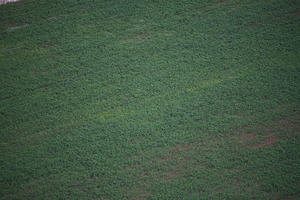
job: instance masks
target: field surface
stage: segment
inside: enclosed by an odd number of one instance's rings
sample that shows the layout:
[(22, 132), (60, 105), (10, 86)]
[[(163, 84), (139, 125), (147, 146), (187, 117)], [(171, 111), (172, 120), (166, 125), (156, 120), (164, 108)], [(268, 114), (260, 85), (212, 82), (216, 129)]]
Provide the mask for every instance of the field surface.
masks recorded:
[(179, 199), (300, 199), (300, 0), (110, 0), (25, 0), (0, 6), (0, 199), (101, 199), (108, 200), (133, 199)]

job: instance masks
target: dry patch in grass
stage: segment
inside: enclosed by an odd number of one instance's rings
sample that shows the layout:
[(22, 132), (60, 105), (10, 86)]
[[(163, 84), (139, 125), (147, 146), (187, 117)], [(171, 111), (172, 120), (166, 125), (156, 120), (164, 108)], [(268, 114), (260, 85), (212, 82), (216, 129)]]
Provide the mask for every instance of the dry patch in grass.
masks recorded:
[[(242, 149), (247, 148), (255, 150), (269, 148), (277, 144), (280, 140), (284, 140), (286, 134), (300, 133), (300, 116), (294, 114), (275, 121), (267, 125), (264, 123), (259, 124), (255, 127), (252, 127), (253, 131), (249, 131), (250, 127), (244, 126), (234, 134), (221, 137), (213, 137), (205, 139), (205, 143), (199, 142), (194, 142), (187, 144), (181, 144), (166, 148), (161, 148), (159, 155), (151, 156), (147, 155), (147, 153), (142, 153), (135, 156), (132, 159), (138, 161), (126, 167), (126, 171), (127, 171), (135, 176), (138, 182), (142, 184), (136, 199), (146, 199), (152, 194), (147, 188), (156, 182), (173, 183), (184, 177), (189, 176), (189, 172), (192, 170), (201, 170), (207, 168), (206, 163), (199, 163), (196, 158), (199, 156), (208, 156), (209, 153), (218, 154), (218, 152), (223, 152), (223, 145), (230, 144), (234, 141), (238, 141)], [(233, 180), (235, 187), (240, 188), (243, 181), (237, 178)], [(252, 192), (252, 188), (248, 188), (248, 192)], [(243, 117), (240, 115), (235, 116), (238, 118)], [(258, 127), (259, 132), (255, 131)], [(217, 189), (214, 193), (218, 193)], [(252, 187), (259, 187), (256, 185)]]
[(296, 10), (296, 11), (291, 12), (291, 14), (296, 16), (300, 16), (300, 10)]
[(257, 144), (250, 146), (252, 148), (264, 148), (270, 146), (272, 146), (275, 142), (280, 140), (280, 138), (276, 137), (271, 137)]
[(300, 134), (300, 115), (298, 114), (292, 114), (294, 115), (290, 115), (283, 118), (277, 123), (277, 127), (278, 125), (282, 130), (287, 132), (291, 134)]
[(239, 136), (239, 140), (243, 142), (243, 143), (247, 143), (255, 139), (256, 137), (256, 135), (250, 132), (246, 133), (245, 135)]
[(219, 5), (220, 5), (224, 3), (228, 2), (228, 0), (221, 0), (216, 4)]
[(190, 149), (191, 144), (189, 145), (177, 145), (171, 149), (170, 153), (163, 157), (159, 159), (159, 160), (161, 164), (170, 166), (171, 169), (164, 171), (165, 170), (159, 171), (157, 171), (157, 176), (161, 179), (162, 179), (167, 182), (170, 181), (174, 181), (177, 177), (181, 176), (186, 173), (187, 169), (186, 170), (186, 165), (189, 161), (188, 157), (187, 159), (185, 155), (185, 154), (190, 153), (191, 149), (191, 147)]
[(46, 49), (57, 46), (59, 45), (58, 40), (54, 39), (50, 39), (52, 40), (49, 40), (38, 43), (38, 46), (43, 49)]
[(121, 44), (126, 43), (132, 43), (130, 42), (137, 43), (141, 43), (150, 39), (151, 37), (150, 38), (150, 33), (146, 33), (147, 32), (143, 33), (135, 34), (128, 36), (128, 38), (123, 40), (120, 42)]
[(178, 145), (168, 148), (161, 148), (162, 155), (148, 158), (144, 153), (142, 153), (133, 157), (133, 159), (138, 161), (125, 167), (125, 170), (134, 175), (140, 185), (134, 190), (135, 194), (135, 199), (147, 199), (148, 196), (152, 193), (146, 189), (155, 182), (171, 182), (175, 181), (181, 177), (187, 175), (188, 169), (192, 168), (201, 170), (201, 164), (189, 157), (190, 154), (194, 154), (198, 151), (201, 144), (197, 143), (193, 143), (185, 145), (183, 144)]
[(0, 5), (1, 5), (14, 2), (21, 1), (19, 0), (0, 0)]
[(141, 187), (136, 188), (136, 192), (137, 190), (138, 192), (134, 198), (134, 200), (140, 200), (147, 199), (152, 193), (146, 190), (145, 189), (143, 186), (139, 186)]
[(31, 73), (30, 77), (34, 78), (39, 76), (42, 75), (47, 74), (51, 71), (48, 69), (46, 70), (37, 71), (32, 73)]
[(12, 31), (24, 28), (30, 26), (27, 24), (23, 24), (25, 25), (13, 26), (12, 26), (7, 29), (8, 31)]
[[(238, 140), (245, 146), (256, 149), (269, 147), (275, 144), (279, 141), (285, 138), (284, 136), (287, 135), (292, 135), (299, 134), (300, 132), (300, 118), (299, 114), (292, 113), (292, 114), (284, 117), (279, 120), (274, 121), (271, 125), (272, 126), (265, 126), (264, 124), (260, 125), (260, 130), (262, 130), (267, 134), (255, 134), (251, 132), (248, 132), (239, 136), (238, 135)], [(241, 128), (245, 130), (246, 127)]]
[(274, 136), (274, 134), (270, 132), (269, 134), (261, 136), (262, 135), (257, 135), (250, 132), (247, 133), (243, 135), (238, 137), (241, 142), (245, 145), (250, 148), (263, 148), (271, 146), (277, 141), (281, 139), (280, 138), (276, 136)]

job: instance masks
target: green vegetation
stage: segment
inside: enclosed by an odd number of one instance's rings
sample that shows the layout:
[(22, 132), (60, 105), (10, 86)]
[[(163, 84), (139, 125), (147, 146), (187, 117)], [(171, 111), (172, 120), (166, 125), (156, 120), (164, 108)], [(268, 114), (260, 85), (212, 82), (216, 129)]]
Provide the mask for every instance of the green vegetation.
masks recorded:
[(116, 0), (112, 1), (98, 0), (26, 0), (0, 6), (0, 150), (0, 199), (210, 199), (300, 199), (300, 1), (294, 0), (168, 0)]

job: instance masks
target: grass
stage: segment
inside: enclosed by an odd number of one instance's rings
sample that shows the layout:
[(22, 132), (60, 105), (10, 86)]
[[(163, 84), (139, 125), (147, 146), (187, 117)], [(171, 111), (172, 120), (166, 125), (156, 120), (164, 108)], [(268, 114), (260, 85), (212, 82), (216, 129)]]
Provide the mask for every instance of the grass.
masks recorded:
[(0, 199), (300, 199), (300, 193), (300, 30), (300, 2), (295, 0), (242, 0), (206, 0), (202, 1), (186, 0), (177, 1), (133, 0), (98, 1), (90, 0), (26, 0), (0, 6), (0, 137)]

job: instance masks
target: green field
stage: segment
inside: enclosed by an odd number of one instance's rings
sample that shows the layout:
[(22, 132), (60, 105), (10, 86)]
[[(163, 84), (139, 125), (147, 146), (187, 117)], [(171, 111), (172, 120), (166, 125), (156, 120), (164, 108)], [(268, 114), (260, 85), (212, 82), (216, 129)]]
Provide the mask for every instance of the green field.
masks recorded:
[(193, 199), (300, 199), (300, 0), (84, 0), (24, 0), (20, 2), (0, 5), (0, 199), (116, 199), (168, 199), (172, 200)]

